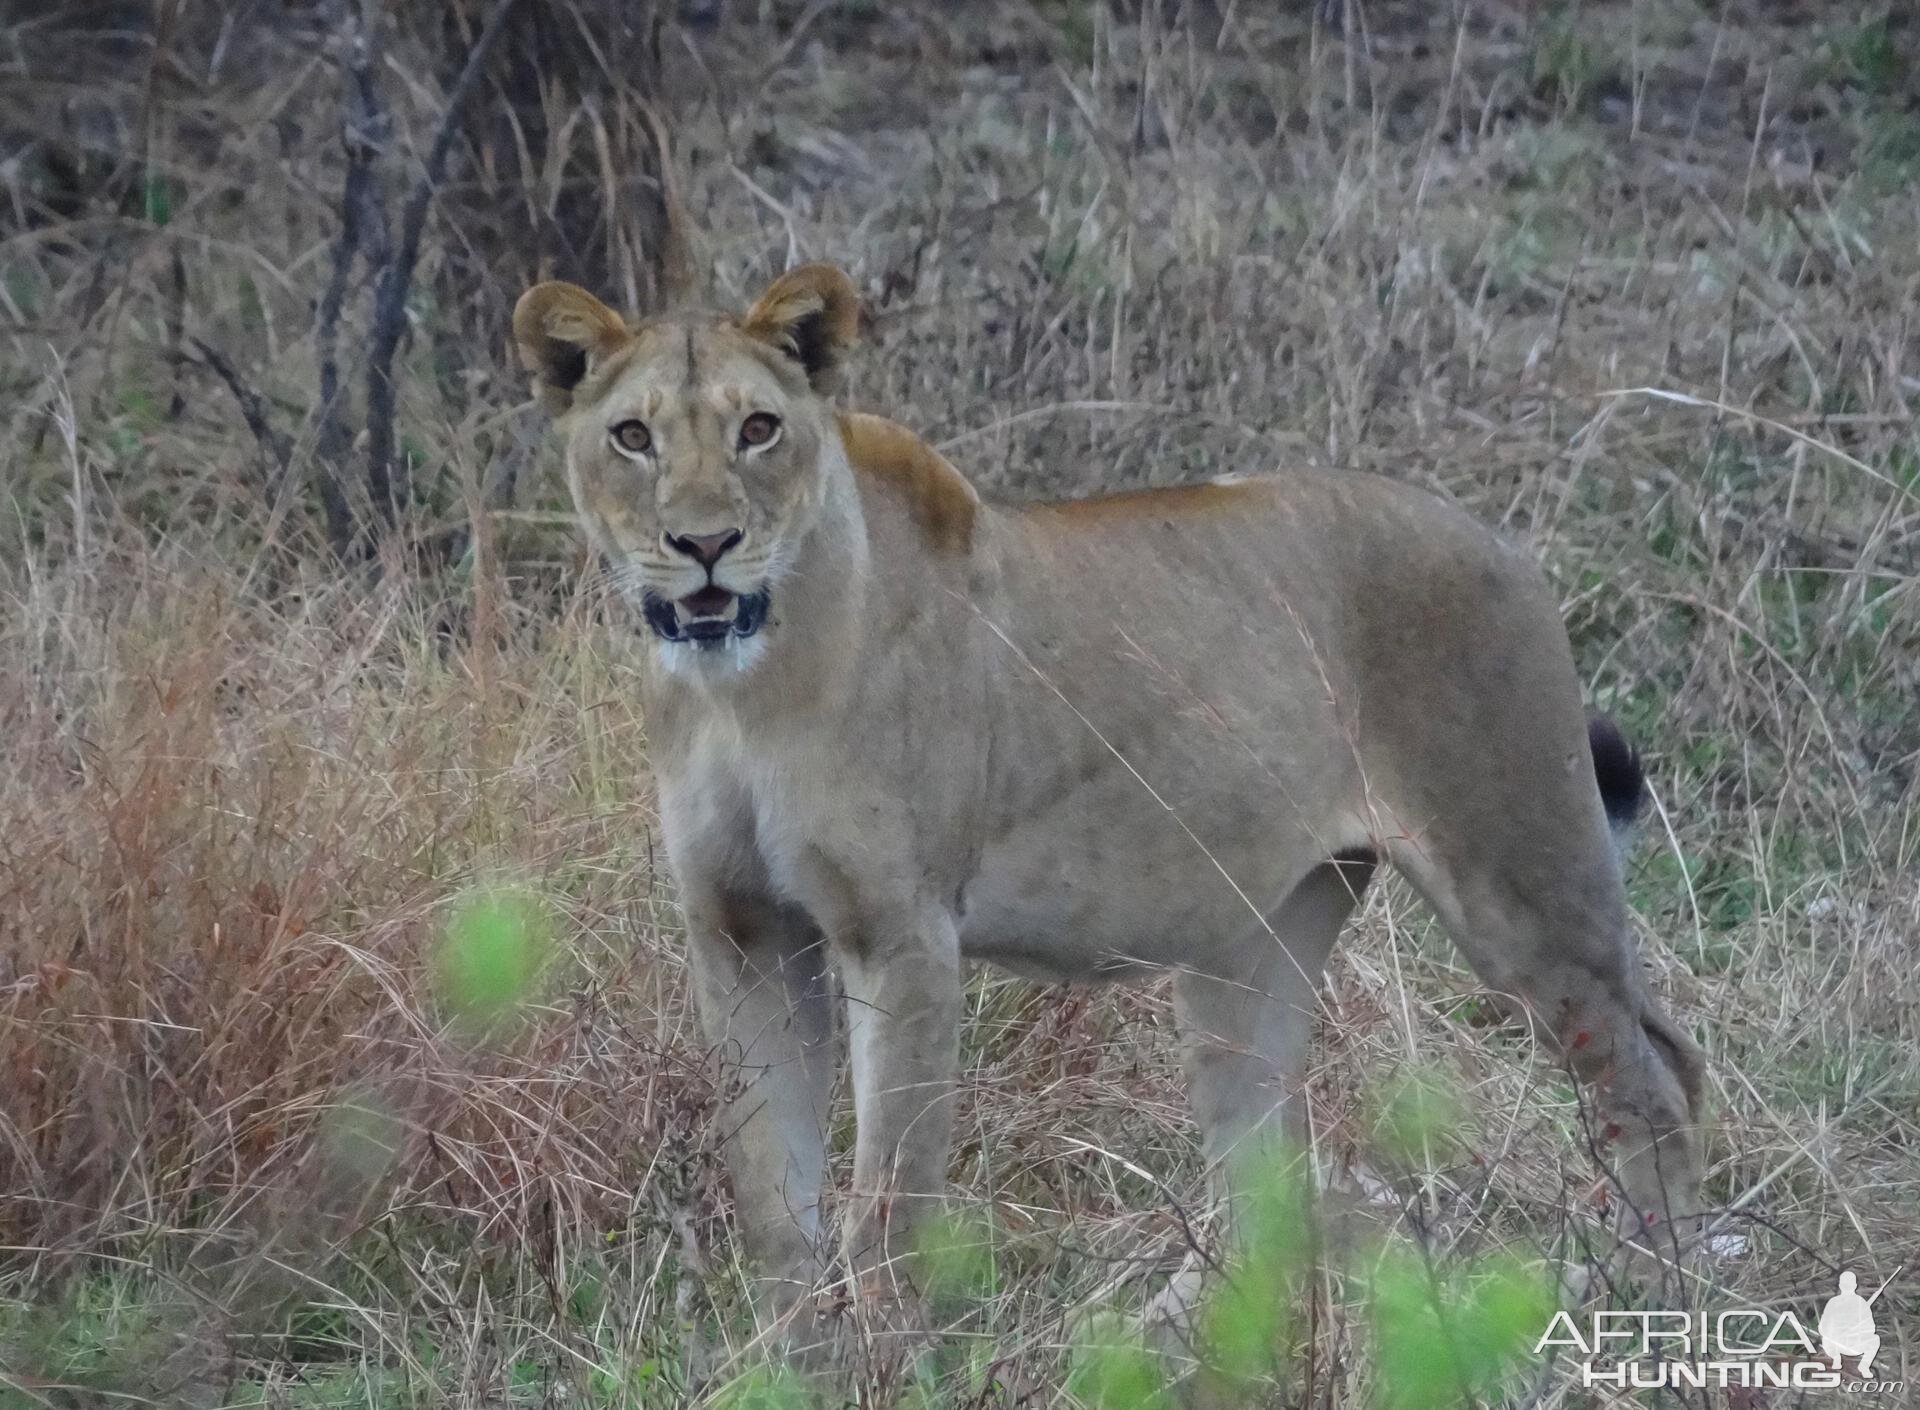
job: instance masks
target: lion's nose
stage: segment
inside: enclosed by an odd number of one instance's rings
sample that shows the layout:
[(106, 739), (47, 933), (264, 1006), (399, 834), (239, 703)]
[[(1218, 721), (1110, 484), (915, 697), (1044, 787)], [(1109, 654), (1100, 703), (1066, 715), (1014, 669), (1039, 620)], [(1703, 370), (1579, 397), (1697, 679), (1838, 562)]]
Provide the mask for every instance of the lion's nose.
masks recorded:
[(670, 549), (693, 559), (705, 568), (711, 569), (722, 557), (743, 539), (743, 531), (733, 528), (709, 534), (691, 535), (666, 534), (663, 539)]

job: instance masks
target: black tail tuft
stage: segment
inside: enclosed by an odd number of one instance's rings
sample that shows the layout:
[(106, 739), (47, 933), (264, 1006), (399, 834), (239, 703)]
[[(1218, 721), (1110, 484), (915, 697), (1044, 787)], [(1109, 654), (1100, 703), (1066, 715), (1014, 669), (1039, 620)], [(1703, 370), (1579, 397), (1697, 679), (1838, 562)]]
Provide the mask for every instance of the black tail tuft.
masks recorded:
[(1644, 771), (1639, 756), (1616, 725), (1605, 716), (1595, 715), (1589, 718), (1588, 734), (1596, 779), (1609, 823), (1615, 830), (1624, 830), (1636, 822), (1644, 807), (1648, 796)]

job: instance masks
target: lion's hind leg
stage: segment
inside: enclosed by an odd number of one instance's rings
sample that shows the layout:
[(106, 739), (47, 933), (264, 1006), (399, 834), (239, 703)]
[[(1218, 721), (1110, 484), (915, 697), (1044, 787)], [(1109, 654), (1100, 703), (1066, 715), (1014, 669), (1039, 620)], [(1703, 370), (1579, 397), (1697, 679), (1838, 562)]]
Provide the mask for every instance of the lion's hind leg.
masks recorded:
[(1595, 1153), (1623, 1197), (1621, 1228), (1631, 1246), (1663, 1258), (1676, 1259), (1698, 1223), (1703, 1062), (1698, 1049), (1650, 993), (1641, 971), (1616, 862), (1605, 827), (1581, 811), (1572, 820), (1502, 818), (1499, 826), (1394, 844), (1389, 854), (1438, 913), (1446, 928), (1489, 987), (1513, 1001), (1594, 1098), (1589, 1126)]

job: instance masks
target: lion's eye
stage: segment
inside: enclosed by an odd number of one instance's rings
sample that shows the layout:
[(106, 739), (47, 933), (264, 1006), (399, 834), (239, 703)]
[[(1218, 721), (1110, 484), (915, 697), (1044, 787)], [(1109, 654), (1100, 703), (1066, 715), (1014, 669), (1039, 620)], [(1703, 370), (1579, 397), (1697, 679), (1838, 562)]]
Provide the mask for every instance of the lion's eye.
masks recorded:
[(616, 424), (610, 429), (610, 436), (618, 448), (630, 454), (643, 454), (649, 451), (652, 445), (651, 435), (646, 425), (637, 419), (630, 419)]
[(750, 448), (767, 446), (775, 440), (780, 430), (781, 422), (775, 415), (765, 412), (756, 412), (745, 418), (741, 425), (739, 436), (741, 446)]

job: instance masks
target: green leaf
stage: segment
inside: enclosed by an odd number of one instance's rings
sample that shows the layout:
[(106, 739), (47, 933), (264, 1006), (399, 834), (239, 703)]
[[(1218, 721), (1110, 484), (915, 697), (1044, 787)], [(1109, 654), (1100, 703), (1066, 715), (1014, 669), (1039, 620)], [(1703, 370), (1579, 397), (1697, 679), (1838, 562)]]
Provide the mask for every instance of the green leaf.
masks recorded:
[(494, 1036), (518, 1012), (551, 953), (550, 928), (544, 904), (532, 893), (518, 889), (500, 889), (481, 893), (463, 902), (451, 918), (435, 957), (434, 976), (439, 997), (457, 1026), (470, 1037)]

